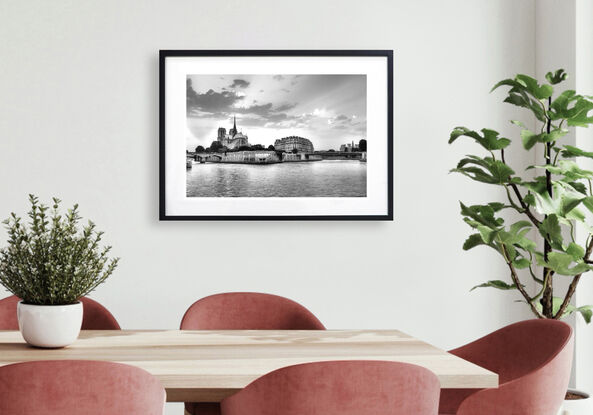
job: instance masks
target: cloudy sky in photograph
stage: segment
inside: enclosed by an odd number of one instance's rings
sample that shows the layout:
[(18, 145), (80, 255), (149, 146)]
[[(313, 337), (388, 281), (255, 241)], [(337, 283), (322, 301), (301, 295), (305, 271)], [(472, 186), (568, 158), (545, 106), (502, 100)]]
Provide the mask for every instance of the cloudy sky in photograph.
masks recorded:
[(271, 145), (276, 139), (293, 135), (304, 137), (312, 141), (316, 150), (339, 149), (341, 144), (366, 138), (366, 75), (187, 75), (187, 149), (193, 149), (198, 145), (208, 146), (216, 139), (218, 127), (231, 128), (233, 116), (237, 116), (237, 129), (248, 135), (250, 144)]

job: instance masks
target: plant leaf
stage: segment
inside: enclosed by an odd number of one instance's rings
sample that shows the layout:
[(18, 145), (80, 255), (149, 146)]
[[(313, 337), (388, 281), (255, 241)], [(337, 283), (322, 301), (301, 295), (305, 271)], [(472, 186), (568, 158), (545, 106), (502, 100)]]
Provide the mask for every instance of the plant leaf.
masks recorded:
[(563, 157), (583, 157), (592, 158), (593, 160), (593, 152), (587, 152), (574, 146), (566, 145), (563, 148), (562, 153), (561, 153)]
[(513, 265), (518, 269), (524, 269), (530, 266), (532, 264), (531, 263), (528, 259), (524, 258), (520, 258), (513, 261)]
[[(492, 229), (497, 229), (504, 224), (504, 220), (501, 218), (496, 218), (495, 215), (496, 211), (489, 205), (477, 205), (467, 206), (460, 202), (461, 212), (462, 215), (475, 221), (479, 225), (483, 225)], [(478, 225), (475, 226), (477, 228)]]
[(548, 72), (545, 76), (546, 80), (552, 85), (554, 85), (558, 84), (567, 79), (568, 76), (564, 69), (559, 69), (554, 72)]
[(536, 134), (529, 130), (522, 130), (520, 134), (522, 139), (523, 145), (526, 150), (530, 150), (538, 141), (538, 137)]
[(481, 245), (485, 245), (485, 244), (482, 238), (481, 234), (471, 234), (466, 240), (463, 245), (463, 250), (469, 250), (477, 246)]
[(587, 324), (591, 323), (591, 320), (593, 316), (593, 312), (592, 310), (593, 306), (589, 305), (585, 305), (587, 306), (583, 306), (576, 308), (576, 311), (580, 313), (584, 319)]
[(485, 128), (481, 130), (482, 136), (477, 132), (464, 127), (455, 127), (450, 135), (449, 144), (453, 143), (458, 138), (462, 136), (466, 136), (474, 139), (479, 144), (486, 149), (490, 151), (506, 148), (511, 142), (508, 138), (498, 137), (499, 133), (493, 130)]
[(562, 245), (563, 241), (562, 234), (562, 230), (559, 224), (557, 214), (551, 214), (544, 219), (539, 227), (539, 231), (542, 236), (547, 240), (548, 240), (554, 249), (563, 249)]
[(550, 133), (544, 133), (536, 134), (531, 131), (526, 129), (521, 131), (521, 136), (524, 148), (528, 150), (532, 148), (536, 143), (543, 143), (554, 142), (567, 134), (569, 130), (557, 128), (550, 131)]
[(582, 261), (585, 254), (585, 252), (584, 248), (577, 244), (573, 242), (571, 242), (568, 246), (565, 251), (567, 254), (571, 255), (574, 261)]
[(523, 84), (526, 90), (533, 96), (537, 99), (540, 100), (546, 99), (552, 95), (553, 91), (553, 86), (545, 84), (539, 85), (536, 79), (524, 74), (520, 74), (515, 77), (517, 82)]
[(548, 254), (548, 262), (545, 261), (542, 253), (536, 253), (537, 262), (539, 266), (544, 266), (551, 269), (561, 275), (573, 276), (587, 271), (591, 269), (591, 266), (582, 262), (575, 262), (572, 256), (566, 253), (554, 251)]
[(465, 158), (460, 160), (456, 168), (451, 170), (451, 172), (457, 172), (465, 175), (476, 181), (492, 184), (503, 184), (509, 182), (514, 172), (510, 167), (501, 161), (495, 160), (491, 157), (481, 158), (477, 156), (470, 155)]
[(506, 282), (499, 280), (491, 280), (479, 285), (473, 287), (470, 291), (472, 291), (476, 289), (477, 288), (489, 287), (496, 288), (502, 290), (510, 290), (515, 289), (517, 288), (515, 284), (507, 284)]
[(593, 102), (584, 97), (578, 95), (575, 105), (567, 111), (568, 116), (566, 117), (568, 126), (578, 126), (587, 127), (588, 125), (593, 123), (593, 117), (588, 116), (589, 112), (593, 109)]

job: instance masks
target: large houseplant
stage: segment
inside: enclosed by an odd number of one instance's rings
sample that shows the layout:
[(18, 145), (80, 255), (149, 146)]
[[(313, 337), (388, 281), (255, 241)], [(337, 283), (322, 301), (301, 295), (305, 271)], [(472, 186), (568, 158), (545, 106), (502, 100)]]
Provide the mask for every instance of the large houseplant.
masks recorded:
[(90, 220), (86, 226), (79, 226), (80, 218), (77, 204), (62, 215), (59, 209), (60, 200), (54, 198), (51, 209), (47, 206), (39, 203), (37, 196), (29, 195), (31, 205), (28, 224), (14, 213), (4, 222), (8, 235), (8, 245), (0, 250), (0, 283), (9, 291), (21, 299), (17, 310), (20, 328), (25, 340), (31, 344), (42, 347), (62, 347), (74, 341), (80, 330), (82, 319), (82, 303), (78, 300), (89, 293), (110, 276), (116, 267), (119, 259), (107, 257), (112, 247), (99, 247), (103, 233), (97, 231), (95, 226)]
[[(506, 200), (467, 206), (461, 202), (461, 213), (465, 222), (476, 231), (464, 242), (463, 249), (467, 250), (483, 245), (491, 248), (501, 255), (508, 268), (510, 278), (506, 281), (493, 279), (476, 286), (518, 291), (534, 315), (540, 318), (560, 319), (572, 313), (580, 313), (588, 324), (593, 316), (592, 305), (572, 305), (571, 300), (582, 275), (593, 269), (593, 224), (587, 214), (593, 211), (593, 172), (583, 169), (578, 162), (582, 158), (593, 158), (593, 154), (566, 142), (566, 137), (572, 127), (588, 127), (593, 121), (589, 113), (593, 108), (592, 97), (579, 95), (573, 90), (555, 90), (567, 77), (563, 69), (546, 74), (546, 82), (541, 84), (534, 78), (521, 74), (512, 79), (505, 79), (496, 84), (492, 90), (503, 87), (508, 89), (504, 102), (526, 109), (535, 117), (537, 128), (533, 131), (526, 123), (516, 120), (510, 122), (518, 127), (523, 148), (534, 155), (533, 160), (542, 159), (541, 163), (528, 166), (511, 166), (504, 154), (513, 140), (501, 136), (497, 131), (485, 128), (479, 131), (457, 126), (450, 134), (449, 144), (461, 137), (471, 138), (483, 148), (485, 155), (469, 155), (462, 159), (452, 171), (460, 173), (473, 180), (503, 188)], [(553, 282), (560, 278), (569, 280), (569, 288), (560, 292)], [(578, 240), (576, 228), (586, 230), (586, 237)], [(506, 211), (515, 211), (515, 215), (507, 215)], [(543, 241), (538, 245), (536, 237)]]

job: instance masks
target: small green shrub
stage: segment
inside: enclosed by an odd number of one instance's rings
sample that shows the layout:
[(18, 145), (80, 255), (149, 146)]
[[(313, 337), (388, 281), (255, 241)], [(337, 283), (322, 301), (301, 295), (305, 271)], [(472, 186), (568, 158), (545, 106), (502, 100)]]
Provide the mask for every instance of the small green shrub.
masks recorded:
[(33, 195), (28, 195), (32, 207), (28, 213), (30, 220), (27, 225), (14, 213), (3, 222), (8, 233), (8, 245), (0, 250), (0, 282), (6, 289), (22, 299), (26, 304), (45, 305), (63, 305), (76, 303), (79, 299), (92, 291), (109, 277), (117, 266), (119, 258), (108, 258), (111, 246), (103, 247), (99, 246), (103, 233), (96, 230), (95, 224), (90, 221), (86, 226), (79, 227), (80, 218), (76, 204), (63, 215), (59, 211), (60, 199), (53, 198), (52, 208), (39, 203), (39, 199)]

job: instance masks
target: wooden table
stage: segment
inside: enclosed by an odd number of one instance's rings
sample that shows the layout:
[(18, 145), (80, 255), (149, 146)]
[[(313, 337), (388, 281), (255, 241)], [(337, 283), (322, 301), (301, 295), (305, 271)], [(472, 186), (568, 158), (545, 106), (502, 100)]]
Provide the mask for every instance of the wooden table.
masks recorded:
[(0, 331), (0, 366), (23, 361), (61, 359), (83, 359), (121, 362), (143, 368), (160, 379), (167, 392), (167, 401), (217, 402), (245, 386), (255, 379), (275, 369), (294, 364), (318, 361), (360, 359), (397, 361), (415, 364), (428, 368), (437, 375), (443, 388), (476, 388), (497, 387), (498, 375), (466, 361), (399, 331), (367, 330), (283, 331), (124, 331), (82, 331), (78, 340), (72, 345), (63, 349), (38, 349), (26, 345), (18, 331)]

